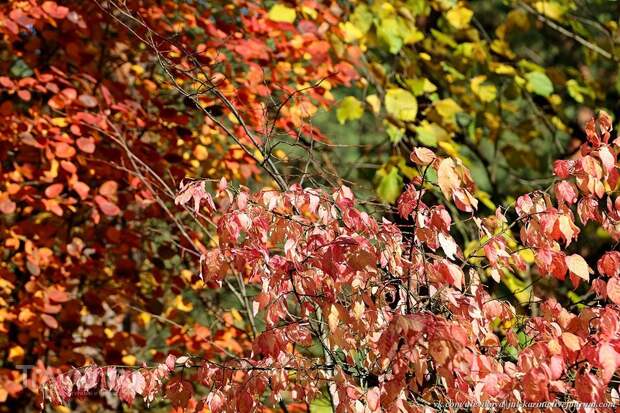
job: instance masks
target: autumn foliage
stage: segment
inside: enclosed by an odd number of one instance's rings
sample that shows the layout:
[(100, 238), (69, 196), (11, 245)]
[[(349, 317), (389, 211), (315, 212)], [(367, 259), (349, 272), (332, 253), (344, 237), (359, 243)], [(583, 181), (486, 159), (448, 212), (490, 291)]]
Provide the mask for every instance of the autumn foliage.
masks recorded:
[[(403, 7), (384, 2), (342, 4), (325, 1), (274, 2), (234, 1), (14, 1), (0, 5), (0, 94), (0, 230), (2, 234), (0, 276), (0, 411), (48, 409), (57, 406), (223, 412), (281, 411), (390, 412), (429, 412), (444, 409), (481, 411), (482, 403), (593, 402), (600, 406), (581, 411), (610, 411), (620, 399), (616, 385), (620, 366), (620, 138), (616, 137), (612, 115), (603, 111), (583, 122), (581, 142), (562, 121), (561, 100), (541, 66), (517, 60), (510, 48), (510, 25), (527, 26), (523, 16), (534, 13), (540, 24), (551, 24), (565, 14), (520, 2), (521, 15), (509, 14), (491, 39), (466, 3), (419, 1)], [(524, 146), (500, 126), (503, 117), (527, 130), (519, 108), (526, 102), (559, 133), (527, 131), (529, 142), (547, 141), (563, 159), (552, 161), (548, 153), (536, 153), (538, 174), (551, 169), (553, 178), (514, 178), (509, 169)], [(361, 156), (380, 163), (374, 176), (350, 175), (362, 162), (343, 165), (350, 154), (328, 132), (333, 124), (316, 125), (314, 119), (331, 111), (340, 125), (373, 120), (385, 139), (375, 146), (351, 145)], [(436, 63), (452, 76), (433, 81), (422, 77)], [(569, 96), (583, 103), (588, 89), (570, 82)], [(502, 172), (529, 191), (501, 185)], [(489, 62), (483, 74), (470, 74), (475, 62)], [(579, 43), (610, 59), (579, 33)], [(459, 62), (449, 61), (448, 46), (460, 50)], [(494, 143), (495, 156), (487, 157), (485, 139)], [(490, 50), (506, 62), (484, 60)], [(417, 50), (420, 65), (405, 59)], [(459, 78), (453, 64), (472, 76)]]

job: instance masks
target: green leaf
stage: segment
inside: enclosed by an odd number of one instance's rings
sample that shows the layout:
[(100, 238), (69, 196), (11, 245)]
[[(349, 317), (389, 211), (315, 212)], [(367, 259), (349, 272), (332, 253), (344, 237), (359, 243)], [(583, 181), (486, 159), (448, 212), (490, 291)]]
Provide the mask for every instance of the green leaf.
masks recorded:
[(436, 91), (437, 87), (431, 82), (426, 78), (419, 78), (417, 79), (409, 79), (405, 80), (406, 84), (413, 93), (414, 95), (419, 96), (425, 93), (431, 93)]
[(517, 361), (518, 359), (519, 352), (518, 351), (516, 348), (510, 345), (506, 345), (504, 349), (504, 351), (509, 358), (514, 361)]
[(319, 398), (314, 400), (310, 403), (310, 413), (332, 413), (333, 411), (331, 407), (331, 403), (327, 399), (323, 398)]
[(412, 121), (416, 118), (418, 107), (416, 97), (410, 92), (404, 89), (398, 88), (392, 88), (387, 91), (385, 99), (385, 104), (387, 112), (399, 120), (404, 121)]
[(405, 133), (405, 129), (397, 126), (388, 121), (385, 121), (385, 125), (386, 131), (389, 137), (391, 142), (396, 143), (397, 143), (404, 137)]
[(579, 103), (583, 103), (584, 99), (583, 95), (581, 92), (581, 88), (576, 80), (572, 79), (569, 79), (566, 84), (568, 93), (575, 101)]
[(351, 23), (361, 32), (365, 34), (369, 31), (372, 25), (373, 20), (373, 16), (371, 12), (365, 4), (361, 4), (356, 7), (350, 19)]
[(528, 346), (529, 342), (529, 338), (523, 331), (519, 331), (517, 334), (519, 345), (522, 348), (524, 348)]
[(528, 91), (532, 92), (545, 97), (549, 97), (553, 92), (553, 85), (550, 79), (544, 73), (540, 72), (530, 72), (525, 75), (527, 82), (527, 87)]
[(352, 96), (346, 96), (341, 102), (336, 112), (336, 116), (340, 124), (344, 124), (347, 120), (356, 120), (362, 117), (363, 113), (363, 106), (361, 102), (356, 98)]
[(377, 37), (388, 46), (390, 53), (395, 54), (399, 52), (403, 45), (403, 40), (400, 36), (397, 19), (393, 17), (388, 17), (390, 18), (382, 19), (380, 24), (377, 28)]
[(457, 44), (455, 40), (450, 36), (435, 29), (431, 29), (431, 33), (437, 40), (437, 41), (453, 48), (457, 47)]
[(387, 203), (394, 203), (400, 195), (402, 189), (403, 183), (403, 179), (399, 174), (398, 168), (392, 167), (390, 171), (381, 178), (379, 184), (377, 188), (377, 194), (381, 200)]
[(438, 141), (444, 141), (449, 139), (448, 133), (440, 126), (435, 123), (430, 123), (424, 119), (419, 126), (415, 128), (416, 136), (417, 140), (421, 143), (426, 146), (431, 146), (436, 148)]
[(566, 84), (568, 94), (578, 103), (584, 103), (584, 95), (594, 99), (595, 97), (593, 90), (586, 86), (581, 85), (574, 79), (569, 79)]
[(12, 66), (10, 70), (10, 74), (14, 77), (22, 78), (32, 76), (34, 73), (28, 65), (28, 64), (21, 59), (17, 59)]

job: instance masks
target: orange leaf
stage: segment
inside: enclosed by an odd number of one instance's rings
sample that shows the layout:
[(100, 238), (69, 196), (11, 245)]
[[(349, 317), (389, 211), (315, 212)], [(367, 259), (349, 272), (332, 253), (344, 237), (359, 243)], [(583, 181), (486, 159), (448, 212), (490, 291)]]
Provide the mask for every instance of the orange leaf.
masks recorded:
[(576, 335), (569, 332), (564, 332), (561, 337), (563, 343), (569, 350), (574, 351), (579, 351), (581, 348), (581, 344), (579, 339)]
[(75, 148), (71, 146), (64, 142), (59, 142), (61, 143), (56, 144), (55, 151), (56, 156), (60, 158), (69, 158), (73, 157), (76, 153)]
[(107, 198), (110, 198), (116, 195), (118, 184), (114, 181), (110, 180), (105, 182), (100, 186), (99, 193)]

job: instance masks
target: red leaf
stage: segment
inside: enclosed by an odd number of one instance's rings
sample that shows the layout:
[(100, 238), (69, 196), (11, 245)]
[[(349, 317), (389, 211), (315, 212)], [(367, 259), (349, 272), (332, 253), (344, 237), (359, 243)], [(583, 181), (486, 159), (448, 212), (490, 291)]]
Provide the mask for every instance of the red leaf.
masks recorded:
[(193, 394), (193, 387), (191, 383), (179, 377), (175, 377), (168, 382), (166, 386), (166, 396), (171, 402), (175, 407), (187, 407), (189, 401)]
[(608, 277), (616, 277), (620, 276), (620, 252), (616, 251), (611, 251), (604, 254), (599, 260), (597, 264), (597, 268), (599, 273)]

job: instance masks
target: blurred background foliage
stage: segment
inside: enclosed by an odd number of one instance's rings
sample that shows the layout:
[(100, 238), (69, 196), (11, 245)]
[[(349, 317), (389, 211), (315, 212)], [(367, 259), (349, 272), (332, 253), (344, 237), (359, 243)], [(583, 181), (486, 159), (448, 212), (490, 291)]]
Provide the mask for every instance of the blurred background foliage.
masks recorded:
[(335, 142), (366, 145), (361, 149), (346, 148), (339, 157), (357, 162), (354, 170), (348, 164), (340, 170), (345, 180), (371, 180), (380, 199), (390, 202), (395, 199), (402, 185), (417, 172), (407, 167), (407, 158), (412, 146), (425, 146), (459, 158), (469, 167), (480, 191), (477, 196), (489, 207), (510, 202), (515, 195), (550, 184), (552, 160), (562, 157), (570, 157), (584, 138), (582, 124), (597, 108), (617, 114), (620, 83), (617, 60), (618, 42), (618, 2), (557, 0), (543, 1), (421, 1), (376, 1), (348, 1), (345, 21), (340, 24), (341, 36), (331, 36), (334, 50), (353, 44), (359, 46), (361, 79), (354, 87), (337, 91), (340, 101), (337, 109), (317, 117), (316, 121)]

